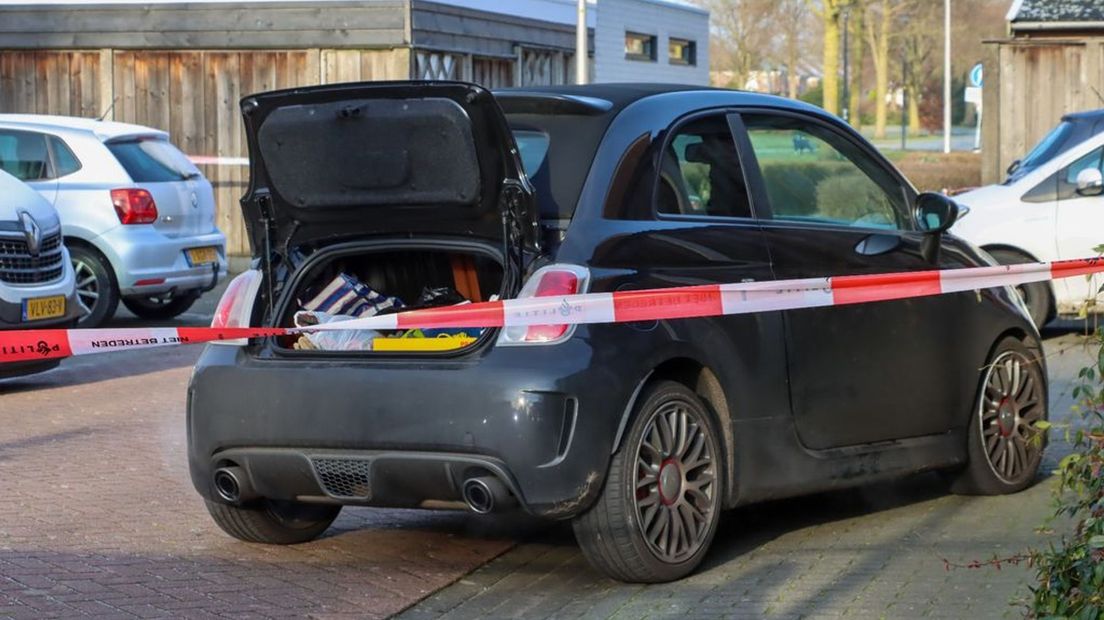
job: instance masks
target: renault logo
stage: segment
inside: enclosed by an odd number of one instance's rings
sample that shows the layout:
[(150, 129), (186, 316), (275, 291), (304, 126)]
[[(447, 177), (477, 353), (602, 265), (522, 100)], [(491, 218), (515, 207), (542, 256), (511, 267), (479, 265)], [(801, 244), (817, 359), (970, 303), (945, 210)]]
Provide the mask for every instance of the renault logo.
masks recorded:
[(24, 211), (19, 213), (19, 218), (25, 238), (28, 251), (33, 256), (37, 256), (40, 250), (42, 239), (42, 232), (40, 227), (34, 218), (29, 213)]
[(191, 192), (190, 199), (191, 204), (193, 208), (197, 208), (198, 206), (198, 198), (196, 193), (195, 192)]

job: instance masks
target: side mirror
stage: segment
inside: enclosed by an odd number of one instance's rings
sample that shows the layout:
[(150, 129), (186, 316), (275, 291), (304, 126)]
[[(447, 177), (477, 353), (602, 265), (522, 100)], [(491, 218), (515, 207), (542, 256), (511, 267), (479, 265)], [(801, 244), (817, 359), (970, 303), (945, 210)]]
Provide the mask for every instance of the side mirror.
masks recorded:
[(1017, 159), (1010, 164), (1006, 170), (1006, 174), (1011, 175), (1017, 170), (1018, 170), (1021, 164), (1021, 160)]
[(1104, 193), (1104, 176), (1098, 168), (1087, 168), (1082, 170), (1077, 174), (1076, 181), (1076, 194), (1083, 196), (1096, 196)]
[(939, 193), (926, 192), (919, 195), (916, 200), (915, 215), (919, 228), (922, 232), (937, 235), (947, 231), (956, 221), (960, 212), (957, 203), (944, 195)]

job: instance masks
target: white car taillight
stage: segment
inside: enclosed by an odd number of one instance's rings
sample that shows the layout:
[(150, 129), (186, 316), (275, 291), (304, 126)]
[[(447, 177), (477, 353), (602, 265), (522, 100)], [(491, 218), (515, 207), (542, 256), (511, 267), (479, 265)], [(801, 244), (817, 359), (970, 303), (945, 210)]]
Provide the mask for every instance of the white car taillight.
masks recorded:
[[(589, 270), (581, 266), (565, 264), (553, 264), (537, 270), (528, 280), (518, 295), (518, 299), (537, 297), (551, 297), (586, 293), (588, 288), (590, 277)], [(569, 339), (575, 330), (576, 325), (558, 324), (549, 325), (517, 326), (503, 328), (498, 339), (498, 345), (544, 345), (561, 343)]]
[[(239, 274), (229, 283), (218, 304), (211, 323), (212, 328), (226, 328), (249, 327), (254, 303), (264, 276), (260, 270), (252, 269)], [(247, 344), (247, 339), (213, 341), (212, 344), (225, 344), (241, 346)]]

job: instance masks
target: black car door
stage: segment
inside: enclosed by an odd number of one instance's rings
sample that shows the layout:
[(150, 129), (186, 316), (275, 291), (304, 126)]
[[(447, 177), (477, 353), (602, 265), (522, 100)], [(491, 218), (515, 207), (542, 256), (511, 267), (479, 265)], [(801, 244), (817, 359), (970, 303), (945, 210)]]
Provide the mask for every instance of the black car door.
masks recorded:
[[(646, 161), (648, 185), (634, 184), (635, 188), (651, 188), (647, 195), (624, 201), (633, 211), (617, 223), (617, 234), (607, 236), (587, 262), (605, 290), (620, 291), (773, 279), (769, 253), (756, 219), (726, 111), (720, 110), (683, 117), (660, 135)], [(703, 354), (729, 396), (740, 400), (731, 407), (745, 417), (788, 414), (784, 341), (781, 312), (772, 312), (628, 325), (624, 329), (658, 333), (654, 341), (668, 347), (671, 340), (690, 344)], [(630, 335), (612, 330), (620, 343)], [(618, 274), (601, 283), (605, 273)]]
[[(956, 323), (965, 309), (963, 294), (788, 311), (784, 313), (792, 407), (799, 436), (806, 446), (820, 450), (945, 432), (958, 418), (965, 419), (959, 383), (967, 378), (955, 367)], [(754, 161), (756, 204), (769, 205), (769, 213), (759, 213), (777, 279), (931, 270), (941, 266), (923, 251), (924, 234), (918, 231), (912, 213), (915, 192), (860, 139), (833, 122), (797, 113), (765, 112), (740, 114), (747, 131), (738, 138), (747, 161)]]

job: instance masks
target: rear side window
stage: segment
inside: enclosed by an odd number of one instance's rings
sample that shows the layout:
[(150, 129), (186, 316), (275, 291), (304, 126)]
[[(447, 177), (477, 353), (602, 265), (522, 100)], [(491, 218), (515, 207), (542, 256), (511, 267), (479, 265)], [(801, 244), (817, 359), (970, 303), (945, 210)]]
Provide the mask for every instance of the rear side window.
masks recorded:
[(660, 167), (659, 184), (656, 194), (656, 211), (662, 214), (697, 215), (716, 217), (733, 217), (750, 218), (752, 214), (748, 195), (734, 141), (725, 115), (720, 114), (694, 120), (679, 127), (664, 150)]
[(8, 130), (0, 130), (0, 169), (23, 181), (38, 181), (52, 178), (52, 174), (45, 136), (41, 134), (29, 132)]
[(123, 167), (134, 182), (139, 183), (169, 182), (183, 180), (199, 176), (199, 171), (183, 154), (167, 141), (158, 139), (142, 139), (138, 140), (108, 142), (106, 146)]
[(56, 169), (56, 176), (61, 177), (71, 174), (79, 170), (82, 166), (76, 156), (60, 138), (50, 136), (49, 141), (54, 154), (54, 158)]
[(529, 130), (515, 130), (513, 134), (518, 148), (524, 171), (531, 178), (539, 173), (543, 165), (547, 155), (550, 143), (550, 139), (548, 135), (542, 132)]
[(1102, 167), (1102, 157), (1104, 157), (1104, 149), (1096, 149), (1071, 164), (1066, 168), (1063, 181), (1065, 185), (1076, 187), (1077, 179), (1079, 173), (1086, 169), (1096, 169), (1100, 170)]

